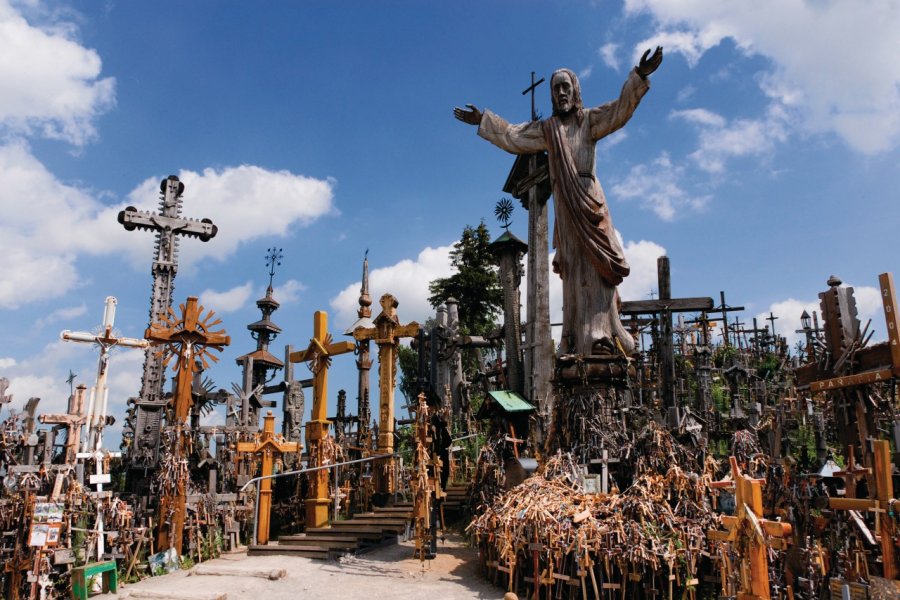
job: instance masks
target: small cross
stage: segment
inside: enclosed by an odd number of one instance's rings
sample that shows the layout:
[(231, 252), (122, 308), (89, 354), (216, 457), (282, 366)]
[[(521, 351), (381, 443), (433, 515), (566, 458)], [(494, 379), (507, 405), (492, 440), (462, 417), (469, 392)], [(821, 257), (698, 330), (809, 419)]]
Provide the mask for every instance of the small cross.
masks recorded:
[(539, 81), (535, 81), (535, 72), (531, 72), (531, 85), (522, 92), (522, 95), (527, 95), (530, 91), (531, 95), (531, 117), (532, 121), (537, 121), (538, 119), (535, 108), (535, 88), (546, 80), (542, 77)]
[(74, 394), (74, 387), (73, 383), (77, 376), (74, 372), (73, 373), (70, 368), (68, 379), (67, 377), (66, 381), (70, 386), (70, 396)]
[(775, 338), (775, 328), (774, 321), (778, 319), (779, 319), (779, 317), (775, 317), (773, 313), (770, 310), (770, 314), (769, 316), (766, 320), (770, 321), (772, 325), (772, 337)]

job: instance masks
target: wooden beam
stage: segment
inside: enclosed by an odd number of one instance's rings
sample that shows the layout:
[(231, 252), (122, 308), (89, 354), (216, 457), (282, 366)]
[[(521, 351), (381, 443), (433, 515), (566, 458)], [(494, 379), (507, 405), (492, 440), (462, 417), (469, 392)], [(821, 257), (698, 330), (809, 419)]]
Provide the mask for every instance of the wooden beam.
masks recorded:
[(695, 312), (708, 311), (712, 309), (714, 304), (712, 298), (708, 297), (691, 297), (687, 298), (675, 298), (663, 300), (658, 299), (652, 300), (623, 301), (621, 304), (620, 315), (628, 315), (655, 314), (667, 309), (670, 312)]
[(828, 391), (841, 388), (852, 387), (890, 380), (895, 375), (892, 368), (879, 369), (879, 370), (863, 372), (824, 380), (814, 381), (809, 384), (811, 391), (816, 392)]

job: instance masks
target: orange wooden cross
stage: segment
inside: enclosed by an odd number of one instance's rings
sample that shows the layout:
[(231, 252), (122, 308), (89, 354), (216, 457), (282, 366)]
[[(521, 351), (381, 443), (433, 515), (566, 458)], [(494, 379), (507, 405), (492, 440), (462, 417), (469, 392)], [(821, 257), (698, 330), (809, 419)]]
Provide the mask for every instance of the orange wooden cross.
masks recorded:
[[(349, 341), (335, 342), (328, 330), (327, 312), (317, 311), (314, 315), (314, 335), (306, 350), (290, 353), (290, 363), (307, 362), (314, 375), (313, 384), (314, 391), (311, 421), (307, 423), (307, 443), (311, 454), (315, 454), (317, 462), (321, 462), (323, 443), (328, 434), (327, 405), (327, 392), (328, 372), (333, 356), (353, 352), (355, 344)], [(328, 492), (329, 470), (321, 469), (310, 478), (310, 494), (306, 501), (306, 527), (322, 527), (328, 524), (328, 510), (331, 503)], [(320, 464), (310, 464), (309, 467), (323, 466)]]
[(832, 509), (843, 510), (872, 511), (876, 513), (877, 532), (882, 551), (883, 574), (886, 579), (896, 579), (898, 575), (895, 555), (894, 538), (895, 529), (893, 516), (886, 514), (891, 510), (890, 505), (894, 497), (890, 443), (886, 440), (878, 440), (874, 442), (874, 460), (875, 464), (874, 473), (876, 496), (869, 499), (847, 498), (830, 498), (829, 505)]
[[(379, 403), (378, 454), (393, 454), (394, 432), (394, 390), (396, 383), (396, 369), (399, 341), (401, 337), (413, 337), (418, 334), (419, 325), (414, 321), (402, 326), (396, 312), (398, 302), (392, 294), (384, 294), (379, 301), (383, 311), (374, 319), (374, 327), (368, 328), (360, 327), (353, 331), (355, 340), (373, 340), (379, 347)], [(391, 459), (382, 459), (376, 471), (376, 491), (382, 493), (393, 493), (395, 489)]]
[(735, 456), (730, 456), (732, 481), (721, 481), (712, 483), (712, 487), (720, 489), (731, 489), (735, 495), (735, 516), (723, 516), (722, 522), (728, 531), (713, 530), (709, 532), (709, 539), (740, 544), (747, 551), (739, 550), (742, 556), (741, 567), (741, 589), (737, 593), (737, 600), (770, 600), (767, 554), (766, 550), (767, 544), (780, 548), (785, 547), (792, 532), (791, 524), (763, 519), (762, 486), (764, 479), (755, 479), (742, 474)]
[[(212, 331), (222, 321), (218, 319), (210, 322), (215, 314), (213, 310), (201, 319), (204, 306), (198, 306), (198, 297), (188, 297), (186, 304), (180, 304), (181, 314), (179, 318), (171, 308), (162, 322), (150, 324), (145, 333), (145, 337), (153, 345), (160, 345), (164, 367), (177, 356), (173, 369), (178, 375), (174, 400), (174, 426), (176, 434), (173, 446), (170, 450), (174, 461), (186, 460), (189, 434), (185, 429), (192, 401), (192, 386), (196, 362), (200, 362), (207, 369), (209, 365), (207, 359), (217, 362), (219, 358), (209, 353), (211, 349), (220, 351), (231, 342), (224, 330)], [(173, 546), (180, 555), (182, 550), (186, 497), (186, 481), (180, 476), (176, 482), (174, 494), (163, 494), (160, 500), (160, 519), (157, 548), (162, 551)]]
[[(275, 434), (274, 427), (275, 416), (268, 410), (264, 420), (264, 426), (257, 442), (238, 442), (237, 447), (238, 454), (252, 453), (261, 459), (261, 476), (266, 477), (270, 476), (274, 473), (275, 459), (286, 453), (298, 452), (301, 446), (296, 442), (286, 442), (282, 434)], [(257, 544), (262, 545), (267, 544), (269, 540), (272, 487), (272, 478), (260, 480), (260, 490), (257, 502)]]

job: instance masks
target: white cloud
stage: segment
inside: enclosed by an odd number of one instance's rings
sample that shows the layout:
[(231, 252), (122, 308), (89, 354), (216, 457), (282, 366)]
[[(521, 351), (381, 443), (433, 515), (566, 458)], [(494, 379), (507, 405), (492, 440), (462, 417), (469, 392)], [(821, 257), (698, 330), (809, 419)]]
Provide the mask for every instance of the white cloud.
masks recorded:
[(617, 57), (618, 44), (612, 43), (606, 43), (597, 51), (606, 66), (614, 71), (619, 71), (619, 61)]
[(728, 38), (747, 56), (759, 55), (768, 58), (773, 65), (759, 80), (761, 90), (779, 106), (792, 109), (791, 116), (810, 132), (835, 132), (852, 148), (863, 153), (875, 153), (895, 147), (900, 137), (900, 35), (900, 5), (894, 0), (808, 2), (775, 0), (738, 0), (727, 2), (716, 0), (694, 0), (690, 2), (674, 2), (670, 0), (625, 0), (626, 14), (648, 13), (658, 22), (658, 32), (635, 46), (635, 56), (651, 45), (662, 44), (668, 53), (681, 53), (694, 66), (706, 51)]
[(612, 186), (613, 198), (627, 200), (638, 199), (642, 207), (652, 210), (663, 220), (670, 221), (685, 210), (699, 210), (705, 207), (709, 200), (709, 196), (694, 197), (688, 194), (681, 186), (684, 168), (673, 164), (667, 153), (663, 153), (649, 165), (643, 164), (634, 166), (624, 180), (618, 181)]
[(670, 115), (696, 125), (700, 128), (699, 148), (689, 155), (700, 168), (711, 173), (720, 173), (724, 171), (726, 161), (730, 158), (752, 156), (770, 157), (774, 151), (776, 142), (784, 142), (788, 139), (784, 111), (773, 105), (761, 119), (737, 119), (729, 122), (722, 116), (702, 108), (674, 111)]
[[(130, 201), (109, 207), (97, 199), (101, 194), (63, 184), (34, 157), (25, 142), (13, 142), (0, 146), (0, 177), (4, 182), (4, 193), (6, 198), (28, 198), (28, 211), (15, 201), (0, 202), (0, 252), (5, 258), (7, 267), (0, 282), (0, 308), (16, 308), (24, 302), (60, 297), (78, 285), (77, 257), (83, 254), (128, 256), (136, 268), (145, 269), (151, 259), (155, 236), (150, 232), (127, 232), (117, 221), (117, 213), (129, 203), (141, 210), (157, 210), (160, 178), (148, 178), (129, 195)], [(201, 174), (185, 171), (180, 175), (186, 183), (184, 215), (211, 218), (219, 228), (218, 236), (209, 244), (193, 239), (182, 241), (179, 258), (181, 269), (191, 268), (202, 257), (228, 258), (242, 244), (261, 237), (288, 234), (293, 228), (306, 226), (332, 211), (333, 182), (318, 180), (282, 171), (269, 171), (259, 167), (246, 165), (217, 171), (208, 168)]]
[[(420, 324), (435, 313), (428, 302), (428, 283), (437, 278), (450, 276), (453, 272), (450, 262), (451, 245), (436, 248), (428, 247), (421, 251), (415, 260), (405, 259), (393, 265), (372, 270), (369, 277), (369, 289), (372, 300), (373, 319), (380, 311), (378, 300), (384, 293), (390, 293), (396, 297), (399, 303), (397, 311), (403, 323), (416, 320)], [(360, 282), (355, 282), (348, 285), (329, 302), (334, 312), (333, 322), (335, 328), (345, 329), (357, 320), (358, 301), (360, 290)]]
[(578, 73), (578, 77), (580, 80), (584, 80), (588, 79), (591, 75), (593, 71), (593, 66), (589, 65), (583, 69)]
[(0, 369), (4, 369), (14, 367), (17, 363), (16, 359), (9, 357), (0, 357)]
[(83, 47), (74, 38), (75, 27), (70, 23), (54, 23), (38, 27), (30, 23), (5, 0), (0, 2), (0, 101), (0, 123), (7, 132), (58, 139), (81, 146), (96, 136), (93, 120), (115, 104), (115, 80), (111, 78), (100, 79), (101, 59), (95, 51)]
[(86, 304), (82, 303), (81, 305), (73, 307), (66, 307), (55, 310), (45, 317), (38, 319), (35, 325), (38, 329), (56, 322), (65, 321), (84, 315), (87, 311)]
[(307, 286), (296, 280), (290, 279), (283, 284), (275, 287), (273, 291), (273, 296), (280, 304), (288, 304), (297, 301), (301, 293), (307, 290)]
[(644, 240), (627, 242), (624, 246), (626, 258), (631, 268), (631, 272), (619, 287), (620, 297), (624, 300), (634, 300), (645, 299), (651, 291), (657, 289), (657, 258), (666, 255), (666, 249), (655, 242)]
[[(337, 212), (333, 204), (334, 180), (319, 180), (285, 171), (271, 171), (254, 165), (242, 165), (219, 170), (208, 168), (199, 173), (192, 171), (181, 171), (178, 176), (185, 186), (183, 198), (183, 216), (191, 218), (210, 218), (218, 228), (218, 235), (209, 243), (190, 240), (181, 244), (180, 257), (188, 262), (195, 262), (204, 258), (223, 260), (234, 253), (241, 244), (261, 237), (286, 236), (295, 228), (308, 226), (323, 216)], [(140, 210), (158, 210), (160, 177), (149, 177), (128, 194), (129, 203)], [(153, 236), (146, 232), (142, 235), (126, 231), (112, 218), (118, 234), (115, 239), (126, 248), (131, 248), (134, 259), (142, 265), (146, 263)], [(138, 236), (146, 239), (141, 248), (135, 248)]]
[(233, 312), (242, 308), (246, 305), (253, 292), (253, 282), (249, 281), (247, 283), (222, 291), (216, 291), (211, 289), (207, 289), (202, 292), (199, 297), (199, 302), (208, 310), (213, 310), (219, 313), (224, 313)]

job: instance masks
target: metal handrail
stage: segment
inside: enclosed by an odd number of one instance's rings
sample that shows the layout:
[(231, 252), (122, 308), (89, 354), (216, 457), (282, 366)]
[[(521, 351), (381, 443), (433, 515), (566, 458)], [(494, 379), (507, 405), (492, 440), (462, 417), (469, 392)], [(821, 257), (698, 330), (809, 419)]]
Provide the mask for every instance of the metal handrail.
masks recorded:
[(346, 465), (372, 461), (380, 459), (400, 457), (400, 453), (387, 453), (353, 460), (314, 467), (309, 467), (302, 469), (275, 474), (257, 477), (250, 480), (241, 487), (240, 492), (244, 492), (251, 484), (256, 483), (256, 492), (252, 539), (251, 543), (256, 543), (257, 535), (259, 502), (260, 494), (260, 481), (267, 479), (273, 479), (281, 477), (335, 468)]

